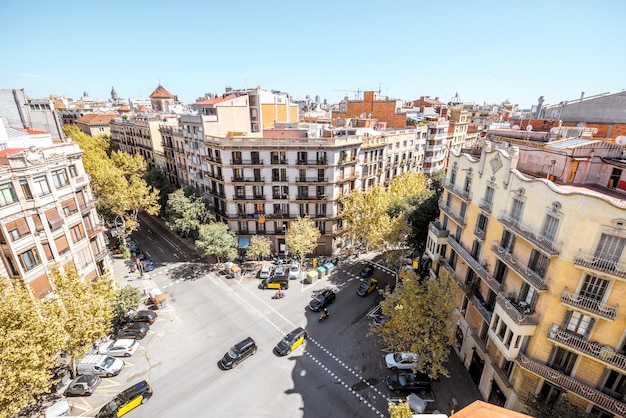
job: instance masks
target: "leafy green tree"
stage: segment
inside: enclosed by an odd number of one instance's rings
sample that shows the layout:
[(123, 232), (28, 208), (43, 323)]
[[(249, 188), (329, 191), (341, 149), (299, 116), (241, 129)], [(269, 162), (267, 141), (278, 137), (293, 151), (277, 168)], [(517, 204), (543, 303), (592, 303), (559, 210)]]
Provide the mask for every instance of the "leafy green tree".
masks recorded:
[(113, 309), (113, 314), (115, 319), (122, 319), (129, 311), (136, 310), (141, 302), (142, 295), (140, 290), (128, 284), (117, 288), (115, 294), (115, 301)]
[(365, 192), (358, 190), (353, 191), (342, 200), (343, 209), (342, 214), (343, 219), (346, 226), (346, 234), (349, 239), (356, 243), (360, 243), (368, 250), (381, 250), (386, 247), (385, 237), (388, 235), (391, 228), (391, 219), (387, 212), (388, 207), (391, 200), (387, 191), (383, 186), (379, 184)]
[(199, 254), (205, 257), (215, 256), (220, 263), (223, 260), (233, 260), (237, 255), (237, 240), (233, 233), (229, 231), (227, 225), (219, 222), (209, 224), (200, 226), (199, 230), (200, 234), (199, 238), (196, 242), (196, 248)]
[(389, 192), (391, 199), (402, 199), (419, 194), (428, 189), (428, 180), (422, 172), (415, 172), (409, 171), (393, 178), (389, 187)]
[(64, 343), (62, 321), (58, 305), (54, 299), (36, 300), (22, 282), (0, 278), (0, 294), (2, 298), (0, 305), (0, 418), (5, 418), (18, 412), (31, 403), (40, 395), (49, 392), (52, 382), (51, 371), (55, 364), (55, 359)]
[(439, 209), (438, 204), (440, 196), (430, 190), (422, 194), (414, 196), (409, 200), (409, 204), (413, 209), (406, 213), (407, 220), (411, 227), (411, 231), (407, 239), (410, 246), (420, 253), (424, 251), (428, 235), (428, 227), (429, 223), (437, 219), (439, 215)]
[(161, 212), (164, 214), (168, 199), (170, 194), (174, 191), (173, 187), (168, 178), (166, 174), (160, 169), (156, 168), (152, 168), (144, 175), (144, 179), (145, 179), (148, 185), (159, 191), (159, 204), (161, 208)]
[(252, 258), (255, 260), (260, 260), (261, 258), (269, 256), (271, 253), (271, 241), (267, 237), (263, 236), (258, 236), (256, 235), (251, 237), (246, 253), (248, 257)]
[(385, 291), (385, 299), (381, 302), (382, 314), (391, 318), (381, 326), (372, 325), (372, 331), (380, 337), (387, 350), (418, 353), (414, 369), (429, 374), (433, 379), (441, 375), (448, 376), (449, 374), (445, 366), (450, 354), (450, 347), (454, 340), (455, 317), (454, 312), (455, 306), (451, 295), (450, 278), (443, 271), (439, 279), (428, 279), (420, 284), (415, 274), (408, 272), (393, 292)]
[(290, 222), (288, 231), (285, 236), (285, 242), (289, 250), (297, 259), (301, 260), (308, 254), (312, 253), (317, 246), (321, 233), (315, 225), (315, 223), (307, 214), (304, 218), (300, 217)]
[(201, 196), (193, 194), (187, 195), (187, 189), (179, 189), (169, 195), (167, 202), (166, 213), (169, 219), (168, 224), (173, 230), (180, 233), (187, 234), (191, 231), (195, 231), (203, 224), (207, 224), (214, 220), (213, 215), (208, 211), (205, 199)]
[(554, 401), (548, 402), (540, 396), (535, 395), (527, 406), (527, 413), (536, 418), (552, 418), (556, 417), (579, 418), (590, 418), (594, 416), (586, 412), (582, 409), (570, 403), (565, 396), (560, 396)]
[(113, 316), (113, 306), (115, 298), (115, 291), (110, 280), (103, 278), (88, 282), (81, 278), (73, 264), (68, 263), (61, 270), (59, 266), (54, 265), (50, 267), (49, 277), (63, 313), (66, 338), (63, 348), (73, 357), (80, 356), (97, 340), (104, 337), (109, 333)]
[(401, 402), (397, 405), (390, 403), (388, 404), (390, 417), (393, 418), (412, 418), (413, 414), (408, 403), (406, 402)]

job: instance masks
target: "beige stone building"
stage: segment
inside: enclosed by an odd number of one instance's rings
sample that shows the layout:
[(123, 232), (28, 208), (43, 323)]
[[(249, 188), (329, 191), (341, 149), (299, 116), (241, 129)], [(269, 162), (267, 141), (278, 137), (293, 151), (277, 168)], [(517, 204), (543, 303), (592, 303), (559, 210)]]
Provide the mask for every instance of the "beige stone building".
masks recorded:
[(559, 395), (599, 417), (626, 416), (626, 317), (620, 307), (626, 297), (626, 193), (610, 185), (624, 184), (623, 148), (596, 141), (584, 144), (554, 143), (544, 149), (530, 146), (526, 149), (487, 142), (480, 156), (451, 152), (439, 219), (430, 225), (426, 252), (432, 260), (433, 275), (449, 273), (458, 285), (454, 295), (459, 313), (456, 349), (486, 401), (523, 412), (525, 403), (532, 395), (541, 395), (549, 402)]

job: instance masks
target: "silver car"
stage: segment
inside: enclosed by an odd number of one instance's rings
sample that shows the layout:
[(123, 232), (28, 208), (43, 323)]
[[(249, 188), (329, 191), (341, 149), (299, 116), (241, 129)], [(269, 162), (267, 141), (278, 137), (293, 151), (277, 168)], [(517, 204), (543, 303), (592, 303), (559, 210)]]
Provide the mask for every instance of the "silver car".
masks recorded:
[(417, 355), (413, 353), (401, 352), (396, 352), (385, 355), (385, 359), (387, 367), (392, 370), (411, 370), (414, 368), (414, 364), (417, 360)]

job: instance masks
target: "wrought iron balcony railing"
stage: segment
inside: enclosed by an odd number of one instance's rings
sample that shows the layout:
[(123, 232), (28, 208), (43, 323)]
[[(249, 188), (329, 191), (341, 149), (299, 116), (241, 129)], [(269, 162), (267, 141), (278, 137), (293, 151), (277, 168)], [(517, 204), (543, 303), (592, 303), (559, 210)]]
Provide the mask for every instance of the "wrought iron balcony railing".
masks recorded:
[(465, 201), (467, 201), (471, 200), (472, 195), (470, 191), (468, 191), (464, 190), (459, 187), (456, 186), (448, 180), (446, 180), (445, 184), (444, 182), (444, 187), (454, 194), (458, 196), (460, 198)]
[(495, 242), (492, 246), (492, 252), (510, 268), (520, 275), (526, 282), (540, 291), (544, 291), (548, 289), (547, 285), (544, 282), (544, 278), (540, 276), (528, 267), (526, 267), (506, 249)]
[(442, 201), (440, 200), (439, 202), (439, 206), (440, 210), (441, 210), (458, 224), (461, 226), (465, 226), (466, 223), (465, 218), (465, 214), (462, 215), (458, 213), (453, 210)]
[(568, 305), (602, 317), (609, 320), (614, 320), (616, 317), (619, 304), (614, 306), (603, 303), (600, 301), (590, 297), (571, 292), (566, 288), (561, 295), (561, 302)]
[(550, 255), (557, 255), (561, 252), (563, 241), (556, 241), (552, 238), (548, 237), (541, 233), (523, 224), (521, 221), (514, 218), (504, 211), (501, 211), (497, 217), (500, 222), (512, 230), (518, 235), (525, 239), (537, 247)]
[(583, 267), (592, 270), (613, 275), (626, 280), (626, 263), (620, 262), (614, 258), (601, 254), (590, 253), (579, 251), (574, 261), (575, 265)]

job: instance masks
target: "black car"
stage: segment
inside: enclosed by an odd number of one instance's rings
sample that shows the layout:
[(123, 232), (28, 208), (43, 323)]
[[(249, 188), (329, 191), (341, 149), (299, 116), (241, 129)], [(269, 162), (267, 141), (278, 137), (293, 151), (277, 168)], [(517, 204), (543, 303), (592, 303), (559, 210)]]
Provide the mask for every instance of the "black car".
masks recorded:
[(362, 278), (367, 278), (373, 275), (374, 273), (374, 268), (373, 266), (368, 264), (363, 269), (360, 274)]
[(388, 389), (396, 393), (405, 392), (413, 392), (426, 390), (430, 390), (431, 386), (431, 382), (429, 376), (423, 373), (406, 373), (398, 372), (387, 377), (387, 385)]
[(94, 418), (115, 418), (120, 417), (150, 399), (153, 393), (150, 384), (145, 380), (143, 380), (121, 392), (115, 397), (104, 405)]
[(155, 267), (153, 261), (150, 259), (147, 258), (141, 261), (144, 271), (147, 272), (153, 271)]
[(140, 310), (136, 312), (127, 316), (126, 318), (126, 322), (140, 322), (144, 323), (151, 324), (155, 321), (158, 315), (155, 311), (147, 310)]
[(336, 294), (330, 289), (326, 289), (314, 297), (314, 298), (309, 304), (309, 309), (314, 312), (318, 312), (325, 307), (330, 304), (334, 302)]
[(139, 340), (144, 338), (147, 334), (150, 328), (148, 324), (144, 322), (135, 322), (127, 325), (123, 328), (115, 333), (115, 339), (134, 339)]
[(99, 376), (91, 374), (85, 374), (78, 377), (71, 382), (68, 386), (63, 395), (67, 397), (72, 396), (90, 396), (95, 390), (102, 380)]
[(234, 345), (223, 357), (220, 361), (220, 365), (225, 369), (230, 369), (248, 357), (255, 354), (257, 350), (257, 347), (255, 342), (250, 336), (242, 341)]
[(302, 327), (298, 327), (284, 337), (276, 346), (274, 350), (278, 355), (283, 356), (287, 355), (293, 350), (302, 344), (307, 337), (308, 337), (308, 333)]

